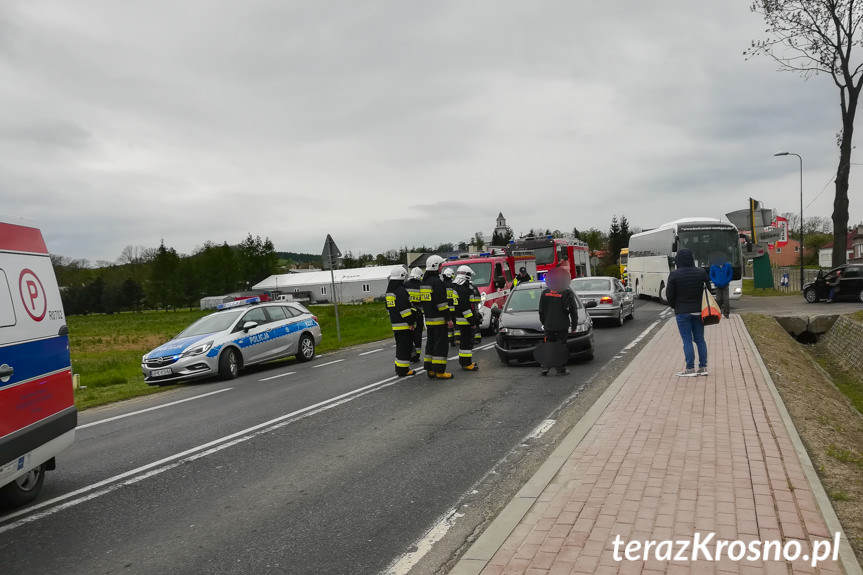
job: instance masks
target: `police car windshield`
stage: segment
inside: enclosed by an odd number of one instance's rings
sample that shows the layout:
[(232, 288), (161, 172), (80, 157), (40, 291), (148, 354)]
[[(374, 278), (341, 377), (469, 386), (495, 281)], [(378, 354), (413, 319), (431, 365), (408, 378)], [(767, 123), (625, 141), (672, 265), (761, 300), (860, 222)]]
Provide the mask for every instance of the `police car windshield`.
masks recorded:
[(218, 313), (203, 318), (194, 323), (177, 335), (175, 339), (219, 332), (227, 330), (234, 322), (240, 314), (247, 310), (241, 309), (228, 312)]

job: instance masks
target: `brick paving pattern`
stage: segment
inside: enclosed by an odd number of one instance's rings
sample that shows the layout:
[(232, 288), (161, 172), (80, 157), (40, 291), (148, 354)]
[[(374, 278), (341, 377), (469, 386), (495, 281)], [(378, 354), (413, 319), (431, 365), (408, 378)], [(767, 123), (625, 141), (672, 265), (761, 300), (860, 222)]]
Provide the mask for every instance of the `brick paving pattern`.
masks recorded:
[(634, 360), (624, 386), (484, 570), (483, 574), (559, 575), (585, 573), (607, 574), (762, 573), (842, 573), (841, 564), (828, 559), (813, 568), (808, 561), (731, 561), (725, 552), (723, 561), (663, 561), (657, 560), (615, 561), (613, 541), (618, 534), (624, 542), (655, 540), (693, 541), (697, 535), (717, 534), (708, 548), (713, 554), (716, 540), (799, 541), (803, 556), (811, 553), (810, 542), (831, 538), (746, 335), (742, 320), (737, 316), (706, 329), (710, 374), (706, 377), (680, 378), (674, 375), (684, 367), (681, 342), (672, 318)]

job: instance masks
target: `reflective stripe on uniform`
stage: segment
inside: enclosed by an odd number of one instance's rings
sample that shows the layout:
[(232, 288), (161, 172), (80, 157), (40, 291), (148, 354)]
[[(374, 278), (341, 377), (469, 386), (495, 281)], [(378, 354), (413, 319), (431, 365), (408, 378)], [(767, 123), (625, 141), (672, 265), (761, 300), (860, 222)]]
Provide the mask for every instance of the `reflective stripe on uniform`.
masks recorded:
[(444, 366), (447, 362), (447, 358), (445, 357), (432, 357), (431, 362), (433, 364), (444, 364)]
[(400, 315), (403, 317), (407, 317), (411, 315), (412, 314), (412, 310), (411, 308), (407, 308), (407, 309), (401, 311)]
[(437, 305), (438, 310), (442, 310), (441, 311), (449, 309), (449, 305), (448, 302), (442, 302), (438, 304)]
[(445, 320), (441, 319), (434, 319), (426, 318), (425, 324), (428, 326), (445, 325)]
[(460, 351), (459, 353), (459, 357), (472, 358), (472, 352), (470, 351)]
[(410, 325), (406, 323), (393, 323), (391, 328), (395, 331), (408, 330), (410, 329)]
[(411, 367), (409, 362), (404, 362), (397, 359), (395, 361), (395, 366), (398, 367), (407, 368)]
[(470, 322), (463, 318), (457, 318), (456, 320), (456, 324), (459, 325), (470, 325)]

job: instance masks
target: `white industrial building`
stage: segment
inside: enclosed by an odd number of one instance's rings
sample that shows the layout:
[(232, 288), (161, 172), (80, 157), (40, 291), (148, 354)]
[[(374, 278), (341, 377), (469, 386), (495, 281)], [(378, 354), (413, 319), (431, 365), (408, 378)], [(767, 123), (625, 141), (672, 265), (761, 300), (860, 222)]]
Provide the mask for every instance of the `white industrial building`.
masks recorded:
[[(271, 276), (257, 284), (251, 289), (269, 292), (275, 297), (282, 295), (290, 296), (299, 299), (308, 299), (310, 304), (333, 303), (331, 271), (319, 271), (317, 272), (279, 274)], [(338, 303), (355, 303), (373, 300), (384, 296), (392, 270), (399, 267), (406, 267), (401, 265), (391, 265), (337, 270), (333, 272)]]

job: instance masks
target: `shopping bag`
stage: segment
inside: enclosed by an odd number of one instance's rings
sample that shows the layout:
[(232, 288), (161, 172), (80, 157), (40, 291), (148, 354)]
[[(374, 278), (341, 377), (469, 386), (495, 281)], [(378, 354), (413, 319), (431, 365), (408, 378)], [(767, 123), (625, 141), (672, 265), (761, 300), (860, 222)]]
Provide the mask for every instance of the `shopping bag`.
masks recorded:
[(720, 322), (721, 314), (720, 308), (711, 292), (705, 287), (702, 300), (702, 309), (701, 314), (703, 325), (715, 325)]

